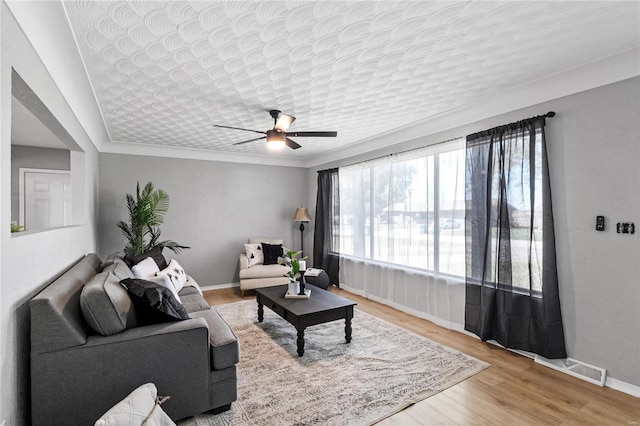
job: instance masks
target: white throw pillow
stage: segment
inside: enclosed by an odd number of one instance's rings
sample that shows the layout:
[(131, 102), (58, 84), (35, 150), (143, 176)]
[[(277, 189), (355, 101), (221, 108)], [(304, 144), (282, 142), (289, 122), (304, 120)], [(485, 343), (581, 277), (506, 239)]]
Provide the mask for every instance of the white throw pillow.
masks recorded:
[(97, 420), (94, 426), (142, 426), (145, 421), (156, 405), (157, 389), (155, 385), (150, 382), (139, 387), (132, 392), (124, 399), (107, 411), (101, 418)]
[(263, 264), (264, 260), (264, 257), (261, 244), (244, 244), (245, 250), (248, 260), (248, 268), (259, 264)]
[(142, 425), (143, 426), (177, 426), (165, 412), (164, 412), (159, 404), (156, 404), (152, 411), (148, 417)]
[(161, 275), (146, 278), (146, 280), (153, 282), (157, 284), (170, 290), (172, 294), (177, 301), (182, 304), (179, 294), (171, 280), (168, 275), (163, 274)]
[(156, 273), (156, 276), (161, 276), (166, 275), (171, 281), (177, 293), (183, 288), (185, 284), (187, 279), (187, 275), (184, 270), (180, 265), (175, 259), (171, 259), (169, 265), (163, 270)]
[(136, 278), (147, 279), (147, 278), (156, 276), (156, 273), (159, 272), (159, 268), (156, 263), (151, 257), (148, 257), (143, 260), (137, 264), (132, 267), (132, 272)]

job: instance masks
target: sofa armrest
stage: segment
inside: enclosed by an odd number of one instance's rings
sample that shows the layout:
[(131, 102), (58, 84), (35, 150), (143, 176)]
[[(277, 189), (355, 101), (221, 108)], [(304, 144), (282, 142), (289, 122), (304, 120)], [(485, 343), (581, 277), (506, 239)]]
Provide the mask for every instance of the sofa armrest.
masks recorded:
[(248, 269), (248, 259), (245, 253), (241, 253), (239, 256), (239, 270)]
[(84, 345), (43, 353), (32, 353), (31, 363), (33, 424), (92, 424), (105, 412), (139, 385), (150, 382), (157, 386), (159, 394), (171, 397), (162, 407), (174, 420), (211, 409), (209, 403), (210, 354), (209, 329), (205, 320), (200, 317), (183, 321), (151, 325), (129, 329), (112, 336), (90, 336)]

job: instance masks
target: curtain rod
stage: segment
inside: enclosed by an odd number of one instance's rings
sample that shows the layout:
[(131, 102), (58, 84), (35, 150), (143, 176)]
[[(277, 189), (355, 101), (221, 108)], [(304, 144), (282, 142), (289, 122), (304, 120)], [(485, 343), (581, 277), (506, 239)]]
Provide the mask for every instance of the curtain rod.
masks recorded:
[[(340, 166), (341, 167), (346, 167), (365, 162), (369, 161), (373, 161), (384, 158), (407, 153), (435, 146), (442, 144), (448, 143), (463, 138), (461, 137), (456, 137), (450, 139), (423, 146), (402, 151), (394, 153), (387, 154), (372, 158)], [(333, 168), (324, 170), (319, 170), (318, 173), (335, 170), (336, 170), (340, 167)]]
[[(372, 161), (387, 157), (391, 157), (395, 155), (398, 155), (428, 147), (435, 146), (446, 143), (451, 142), (455, 140), (460, 139), (460, 137), (456, 137), (447, 140), (424, 146), (394, 153), (384, 155), (370, 159), (365, 160), (356, 162), (341, 166), (341, 167), (345, 167), (361, 163), (367, 161)], [(555, 117), (556, 113), (553, 111), (549, 111), (548, 113), (538, 116), (531, 117), (530, 119), (532, 119), (540, 117), (551, 118)], [(337, 167), (323, 170), (319, 170), (318, 173), (336, 170), (339, 168)], [(509, 124), (514, 124), (518, 122), (516, 122)], [(502, 127), (501, 125), (497, 127)], [(477, 132), (478, 133), (482, 132)]]
[(509, 128), (510, 126), (517, 125), (523, 122), (528, 121), (534, 120), (540, 118), (550, 118), (555, 117), (556, 113), (553, 111), (549, 111), (548, 113), (513, 122), (511, 123), (494, 127), (493, 128), (484, 130), (467, 135), (467, 140), (471, 139), (475, 139), (481, 136), (485, 136), (486, 135), (493, 130), (498, 129)]

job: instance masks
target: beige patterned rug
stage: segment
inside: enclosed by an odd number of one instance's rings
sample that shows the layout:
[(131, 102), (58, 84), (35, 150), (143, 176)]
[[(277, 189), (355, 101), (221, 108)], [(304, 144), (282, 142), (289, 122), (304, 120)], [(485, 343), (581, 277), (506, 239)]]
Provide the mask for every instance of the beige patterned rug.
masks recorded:
[(305, 352), (303, 358), (296, 355), (296, 329), (265, 307), (264, 323), (257, 323), (257, 305), (255, 301), (244, 301), (215, 307), (236, 333), (241, 345), (241, 362), (237, 365), (238, 385), (238, 399), (229, 411), (218, 415), (204, 414), (181, 421), (179, 426), (224, 425), (360, 425), (370, 424), (416, 402), (429, 397), (487, 368), (488, 364), (422, 337), (356, 309), (353, 321), (353, 340), (349, 345), (344, 342), (344, 320), (310, 327), (305, 330)]

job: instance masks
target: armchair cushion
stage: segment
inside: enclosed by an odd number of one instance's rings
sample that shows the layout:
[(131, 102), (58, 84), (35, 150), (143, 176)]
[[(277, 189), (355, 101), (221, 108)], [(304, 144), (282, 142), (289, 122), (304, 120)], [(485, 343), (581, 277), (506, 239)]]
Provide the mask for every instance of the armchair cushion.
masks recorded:
[(239, 275), (241, 279), (269, 278), (272, 277), (282, 277), (289, 271), (289, 267), (283, 265), (275, 264), (273, 265), (257, 265), (253, 267), (245, 269), (240, 270)]
[(251, 238), (247, 241), (251, 244), (269, 243), (270, 244), (283, 244), (283, 239), (279, 239), (259, 238)]

